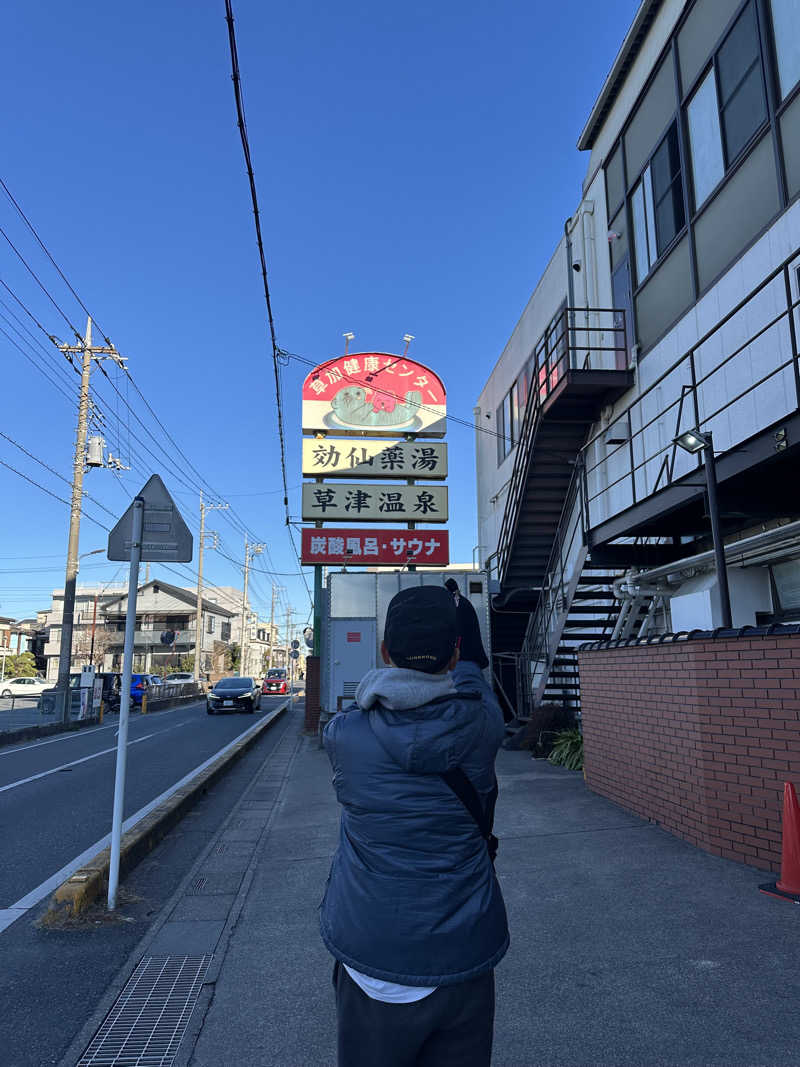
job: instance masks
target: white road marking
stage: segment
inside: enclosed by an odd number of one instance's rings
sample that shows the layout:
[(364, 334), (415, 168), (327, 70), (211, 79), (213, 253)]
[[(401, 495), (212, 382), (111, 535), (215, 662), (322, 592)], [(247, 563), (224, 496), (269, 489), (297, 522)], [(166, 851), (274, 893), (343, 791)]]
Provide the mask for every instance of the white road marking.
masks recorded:
[[(0, 793), (43, 778), (110, 753), (116, 752), (116, 745), (111, 747), (33, 775), (0, 787)], [(179, 723), (164, 730), (158, 731), (128, 741), (128, 747), (169, 731), (188, 725), (188, 723)]]
[[(0, 910), (0, 934), (26, 912), (37, 904), (77, 870), (110, 844), (111, 834), (109, 832), (34, 889), (7, 908)], [(246, 731), (239, 735), (138, 811), (122, 822), (123, 834), (143, 819), (160, 804), (165, 801), (238, 743), (252, 734), (266, 721), (271, 721), (290, 702), (286, 699)]]
[[(105, 726), (98, 726), (84, 730), (70, 731), (61, 736), (55, 737), (49, 740), (16, 747), (9, 747), (0, 752), (0, 757), (12, 755), (35, 748), (77, 738), (90, 736), (95, 733), (110, 729), (117, 729), (116, 723)], [(164, 715), (194, 707), (194, 704), (188, 704), (152, 714)], [(131, 722), (140, 720), (137, 718)]]

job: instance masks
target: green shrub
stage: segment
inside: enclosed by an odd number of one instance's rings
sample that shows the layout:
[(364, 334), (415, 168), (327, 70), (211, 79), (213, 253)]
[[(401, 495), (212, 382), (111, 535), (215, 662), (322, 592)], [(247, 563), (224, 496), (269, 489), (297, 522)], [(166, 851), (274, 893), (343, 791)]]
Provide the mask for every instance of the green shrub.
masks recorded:
[(570, 770), (581, 770), (583, 766), (583, 736), (577, 727), (560, 731), (556, 736), (554, 745), (548, 759), (552, 764), (562, 766)]

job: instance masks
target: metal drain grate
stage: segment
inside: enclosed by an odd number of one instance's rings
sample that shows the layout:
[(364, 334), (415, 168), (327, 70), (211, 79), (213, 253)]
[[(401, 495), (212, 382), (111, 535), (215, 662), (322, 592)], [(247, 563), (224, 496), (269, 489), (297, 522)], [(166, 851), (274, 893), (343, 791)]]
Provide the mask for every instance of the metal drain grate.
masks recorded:
[(75, 1067), (170, 1067), (176, 1055), (213, 956), (209, 955), (144, 957), (139, 964), (96, 1034)]

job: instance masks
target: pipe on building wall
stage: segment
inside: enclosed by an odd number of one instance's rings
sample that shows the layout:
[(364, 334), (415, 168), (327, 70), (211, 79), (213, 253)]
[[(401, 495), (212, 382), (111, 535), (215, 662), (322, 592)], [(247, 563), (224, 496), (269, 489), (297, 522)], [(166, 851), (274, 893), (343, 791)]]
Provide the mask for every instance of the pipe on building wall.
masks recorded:
[[(762, 557), (765, 546), (772, 545), (779, 546), (782, 541), (793, 541), (800, 538), (800, 521), (795, 521), (725, 545), (725, 556), (729, 565), (744, 566), (748, 561), (743, 558), (749, 553), (758, 553)], [(638, 580), (648, 583), (679, 574), (684, 570), (704, 567), (714, 562), (715, 557), (713, 549), (662, 566), (641, 572), (637, 576)], [(791, 543), (785, 546), (787, 551), (796, 546)]]

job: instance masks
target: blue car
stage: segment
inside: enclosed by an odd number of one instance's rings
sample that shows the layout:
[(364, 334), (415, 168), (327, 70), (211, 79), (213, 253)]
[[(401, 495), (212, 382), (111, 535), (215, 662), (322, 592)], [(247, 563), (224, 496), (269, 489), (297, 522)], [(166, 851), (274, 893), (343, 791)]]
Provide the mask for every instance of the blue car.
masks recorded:
[(152, 675), (143, 673), (133, 673), (131, 676), (131, 688), (130, 695), (131, 703), (137, 706), (141, 706), (143, 697), (152, 687)]

